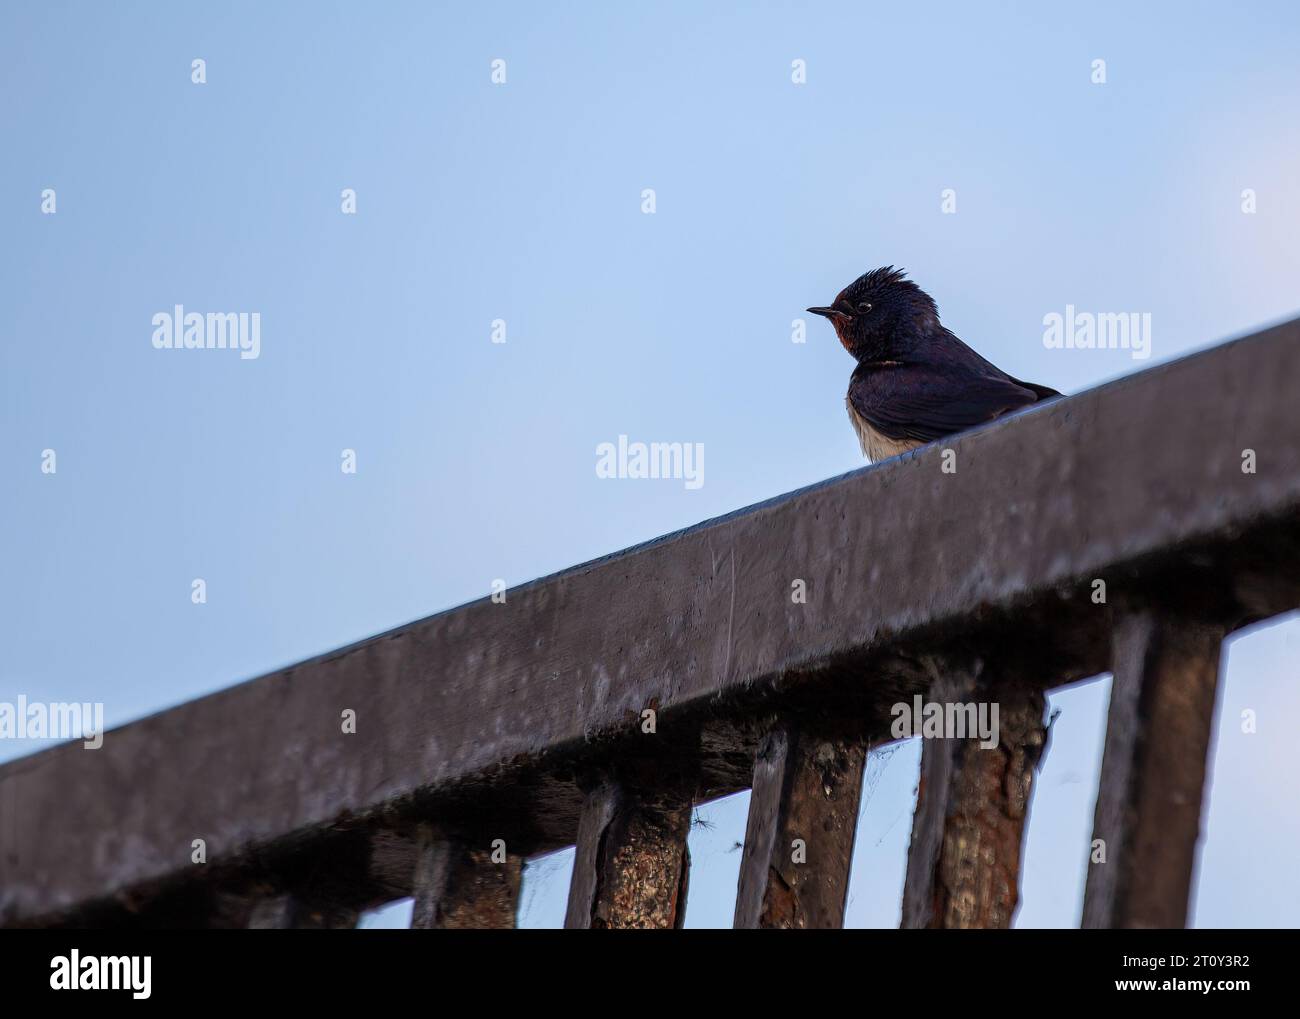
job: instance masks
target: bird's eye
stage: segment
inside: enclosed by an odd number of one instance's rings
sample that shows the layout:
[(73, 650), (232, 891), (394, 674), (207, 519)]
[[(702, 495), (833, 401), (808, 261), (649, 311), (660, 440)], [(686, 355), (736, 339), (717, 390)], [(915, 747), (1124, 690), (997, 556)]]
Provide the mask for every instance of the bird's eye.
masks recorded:
[(872, 309), (872, 304), (869, 302), (862, 302), (857, 305), (857, 310), (859, 314), (868, 314)]

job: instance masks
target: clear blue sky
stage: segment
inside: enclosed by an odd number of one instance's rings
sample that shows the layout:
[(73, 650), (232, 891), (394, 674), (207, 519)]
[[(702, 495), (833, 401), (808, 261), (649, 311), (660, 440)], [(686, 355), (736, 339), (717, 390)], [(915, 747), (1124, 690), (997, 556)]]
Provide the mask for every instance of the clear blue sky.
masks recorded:
[[(902, 264), (937, 299), (945, 323), (1009, 372), (1072, 392), (1300, 312), (1300, 13), (1293, 4), (1073, 4), (1074, 13), (1032, 5), (730, 4), (9, 4), (0, 13), (0, 503), (0, 699), (100, 700), (117, 724), (486, 593), (495, 577), (512, 585), (861, 465), (842, 402), (851, 363), (816, 319), (803, 345), (790, 342), (791, 321), (870, 267)], [(1195, 915), (1200, 924), (1294, 924), (1300, 880), (1292, 864), (1300, 829), (1292, 791), (1272, 775), (1296, 773), (1296, 622), (1233, 645)], [(1076, 923), (1106, 694), (1104, 679), (1055, 696), (1064, 710), (1033, 808), (1022, 926)], [(894, 924), (917, 764), (914, 746), (873, 764), (850, 910), (853, 924)], [(173, 307), (262, 314), (261, 357), (153, 349), (151, 316)], [(710, 808), (717, 827), (697, 830), (690, 923), (729, 923), (744, 799)], [(705, 485), (596, 478), (595, 446), (618, 436), (705, 444)], [(1045, 350), (1042, 318), (1065, 309), (1152, 314), (1153, 358), (1138, 363), (1122, 351)], [(529, 872), (526, 921), (556, 923), (568, 875), (556, 858)], [(1260, 733), (1243, 737), (1235, 720), (1243, 705), (1259, 711)], [(341, 189), (356, 189), (358, 214), (340, 213)], [(208, 604), (191, 604), (192, 579), (207, 581)], [(357, 450), (357, 474), (340, 472), (342, 449)], [(57, 450), (57, 475), (40, 473), (45, 448)], [(492, 320), (507, 321), (507, 343), (490, 343)], [(656, 189), (656, 214), (641, 213), (642, 189)], [(41, 214), (43, 189), (57, 191), (57, 213)], [(193, 59), (206, 60), (207, 84), (191, 83)], [(506, 60), (506, 85), (489, 80), (495, 58)], [(807, 84), (791, 83), (794, 59), (806, 61)], [(1106, 60), (1106, 84), (1091, 83), (1093, 60)], [(940, 212), (945, 188), (956, 191), (957, 213)], [(0, 760), (39, 748), (9, 741)], [(1256, 191), (1257, 213), (1241, 212), (1245, 188)]]

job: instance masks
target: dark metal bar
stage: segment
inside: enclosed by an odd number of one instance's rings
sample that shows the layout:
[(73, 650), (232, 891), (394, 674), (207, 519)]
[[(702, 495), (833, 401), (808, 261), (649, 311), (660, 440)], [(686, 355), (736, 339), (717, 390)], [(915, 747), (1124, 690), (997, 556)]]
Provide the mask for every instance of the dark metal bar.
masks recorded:
[(986, 749), (978, 738), (926, 738), (923, 742), (921, 774), (904, 890), (901, 927), (906, 928), (1009, 928), (1017, 904), (1023, 832), (1036, 770), (1046, 743), (1043, 694), (1038, 688), (1012, 682), (1001, 685), (995, 701), (991, 686), (969, 674), (944, 677), (932, 687), (929, 701), (943, 706), (954, 702), (998, 704), (998, 745)]
[[(1123, 615), (1115, 626), (1113, 675), (1106, 738), (1094, 824), (1093, 862), (1089, 865), (1082, 922), (1084, 928), (1180, 928), (1185, 926), (1199, 832), (1203, 792), (1215, 708), (1223, 628), (1216, 625), (1169, 617), (1151, 609)], [(1104, 851), (1104, 863), (1096, 860), (1098, 851)]]
[(623, 781), (606, 776), (587, 794), (580, 818), (575, 860), (565, 924), (566, 928), (681, 928), (684, 922), (690, 860), (686, 842), (692, 807), (690, 795), (679, 789), (649, 793), (632, 788)]
[(815, 736), (796, 724), (778, 724), (764, 736), (756, 756), (748, 819), (739, 880), (734, 926), (738, 928), (838, 928), (842, 926), (858, 813), (865, 754), (864, 743)]
[(462, 840), (444, 835), (429, 825), (422, 825), (419, 833), (414, 884), (414, 899), (411, 929), (497, 929), (514, 927), (522, 872), (522, 857), (507, 854), (498, 862), (493, 860), (494, 849), (471, 847)]

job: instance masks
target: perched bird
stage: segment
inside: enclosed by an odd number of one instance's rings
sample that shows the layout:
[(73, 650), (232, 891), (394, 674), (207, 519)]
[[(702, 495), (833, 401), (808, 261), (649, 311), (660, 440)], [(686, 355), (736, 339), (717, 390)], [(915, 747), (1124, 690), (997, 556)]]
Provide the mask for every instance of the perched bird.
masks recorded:
[(1062, 395), (1051, 388), (1014, 379), (987, 361), (940, 324), (936, 303), (901, 271), (889, 266), (865, 273), (842, 291), (831, 306), (806, 309), (830, 319), (843, 346), (857, 361), (845, 400), (864, 454), (875, 462), (990, 420), (1033, 403)]

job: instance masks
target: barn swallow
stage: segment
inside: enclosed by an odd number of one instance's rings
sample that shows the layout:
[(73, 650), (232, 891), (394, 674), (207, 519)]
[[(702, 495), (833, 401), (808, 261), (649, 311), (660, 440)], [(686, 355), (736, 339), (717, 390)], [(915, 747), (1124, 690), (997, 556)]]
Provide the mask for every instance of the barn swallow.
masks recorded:
[(1062, 395), (1051, 388), (1014, 379), (986, 360), (940, 324), (936, 303), (901, 271), (889, 266), (863, 274), (839, 294), (831, 306), (806, 309), (831, 320), (842, 346), (857, 360), (846, 398), (848, 413), (866, 457), (875, 462), (999, 417), (1033, 403)]

